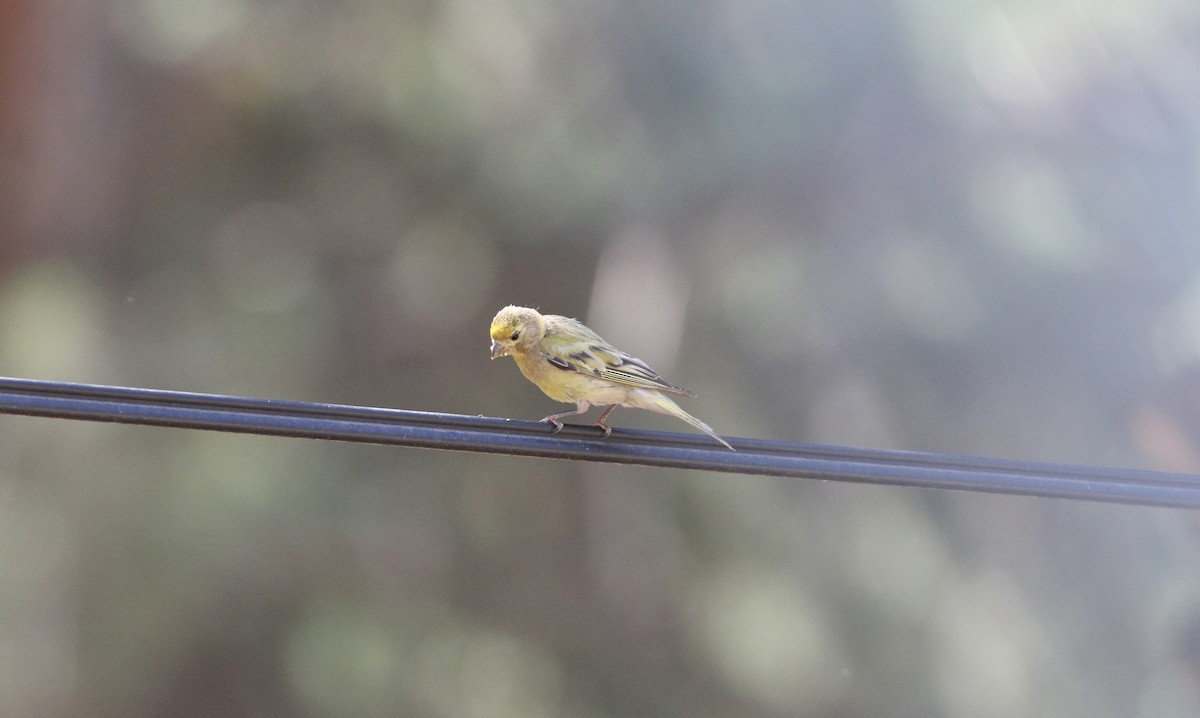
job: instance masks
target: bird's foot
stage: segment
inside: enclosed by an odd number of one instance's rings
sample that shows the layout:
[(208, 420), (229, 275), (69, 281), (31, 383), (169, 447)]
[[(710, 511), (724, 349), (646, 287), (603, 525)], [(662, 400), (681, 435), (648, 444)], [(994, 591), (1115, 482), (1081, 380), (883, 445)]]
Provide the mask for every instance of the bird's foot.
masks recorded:
[(597, 427), (603, 430), (604, 434), (604, 438), (608, 439), (612, 431), (612, 427), (606, 424), (602, 420), (598, 420), (591, 425)]
[(542, 419), (541, 422), (553, 425), (552, 434), (557, 433), (563, 428), (564, 424), (557, 416), (551, 415)]

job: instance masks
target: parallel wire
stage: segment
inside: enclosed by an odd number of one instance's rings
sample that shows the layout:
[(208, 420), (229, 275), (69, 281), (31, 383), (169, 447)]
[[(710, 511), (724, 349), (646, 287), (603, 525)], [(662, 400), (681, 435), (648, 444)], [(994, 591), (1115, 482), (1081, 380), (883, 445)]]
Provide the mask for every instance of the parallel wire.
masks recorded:
[(607, 440), (593, 427), (569, 425), (555, 435), (545, 423), (488, 417), (83, 384), (0, 377), (0, 413), (267, 435), (702, 470), (720, 472), (1064, 498), (1200, 509), (1200, 476), (1138, 470), (1077, 466), (937, 454), (812, 445), (751, 439), (730, 439), (736, 453), (701, 435), (615, 429)]

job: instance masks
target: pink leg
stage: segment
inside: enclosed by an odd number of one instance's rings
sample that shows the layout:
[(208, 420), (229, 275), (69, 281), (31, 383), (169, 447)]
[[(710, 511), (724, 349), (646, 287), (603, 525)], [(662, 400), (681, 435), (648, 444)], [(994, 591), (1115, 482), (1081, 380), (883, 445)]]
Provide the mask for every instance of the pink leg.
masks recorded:
[(604, 437), (607, 438), (611, 435), (612, 428), (603, 422), (611, 412), (619, 405), (614, 404), (609, 406), (608, 406), (598, 419), (592, 425), (602, 428), (604, 431)]
[(556, 433), (563, 428), (563, 422), (560, 420), (565, 417), (581, 414), (586, 412), (588, 407), (578, 407), (574, 410), (566, 411), (549, 415), (544, 418), (540, 421), (552, 424), (555, 427), (552, 433)]

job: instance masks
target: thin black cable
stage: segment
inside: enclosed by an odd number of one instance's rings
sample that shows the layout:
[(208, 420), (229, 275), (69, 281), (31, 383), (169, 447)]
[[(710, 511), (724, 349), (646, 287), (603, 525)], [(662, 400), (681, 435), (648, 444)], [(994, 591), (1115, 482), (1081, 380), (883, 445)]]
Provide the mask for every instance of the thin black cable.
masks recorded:
[(737, 452), (732, 452), (703, 435), (616, 429), (607, 440), (593, 427), (568, 425), (555, 435), (545, 423), (498, 418), (59, 382), (0, 377), (0, 413), (47, 417), (506, 454), (800, 478), (1093, 500), (1200, 509), (1200, 476), (1125, 469), (1087, 467), (923, 453), (835, 447), (750, 439), (729, 439)]

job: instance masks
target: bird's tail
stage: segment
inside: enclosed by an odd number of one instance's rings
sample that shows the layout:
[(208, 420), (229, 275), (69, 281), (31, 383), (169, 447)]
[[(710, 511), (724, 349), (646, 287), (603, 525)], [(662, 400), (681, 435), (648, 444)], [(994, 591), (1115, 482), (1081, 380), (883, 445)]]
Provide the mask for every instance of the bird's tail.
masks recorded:
[(653, 404), (655, 410), (672, 415), (690, 424), (713, 438), (732, 451), (736, 451), (731, 445), (717, 434), (712, 428), (702, 421), (688, 413), (671, 399), (660, 392), (645, 392), (651, 395), (650, 400)]

